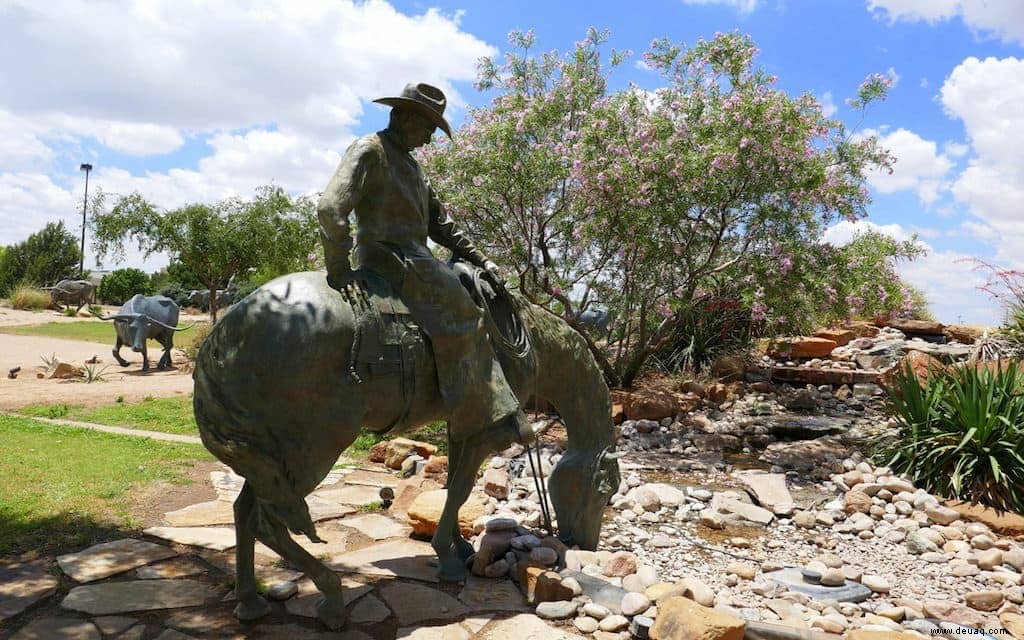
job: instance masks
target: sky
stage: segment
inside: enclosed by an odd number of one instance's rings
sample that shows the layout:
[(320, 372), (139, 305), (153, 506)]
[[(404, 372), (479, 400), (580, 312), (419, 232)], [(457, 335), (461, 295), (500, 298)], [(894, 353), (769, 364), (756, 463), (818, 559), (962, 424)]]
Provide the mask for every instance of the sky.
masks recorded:
[[(539, 51), (569, 51), (590, 26), (611, 30), (610, 46), (634, 55), (612, 74), (612, 88), (658, 88), (658, 77), (639, 62), (653, 39), (664, 37), (685, 45), (733, 29), (751, 35), (761, 51), (756, 63), (779, 79), (778, 86), (794, 95), (809, 91), (853, 132), (876, 135), (898, 160), (892, 174), (874, 172), (869, 178), (873, 199), (867, 220), (829, 227), (823, 240), (840, 243), (867, 226), (903, 239), (916, 235), (928, 255), (898, 269), (907, 280), (925, 291), (933, 312), (941, 321), (998, 324), (1002, 311), (978, 287), (986, 281), (971, 261), (975, 257), (1006, 267), (1024, 268), (1024, 0), (645, 0), (480, 1), (200, 0), (0, 0), (0, 246), (21, 241), (51, 221), (63, 220), (72, 234), (80, 234), (85, 175), (78, 166), (90, 162), (89, 186), (115, 197), (137, 192), (164, 209), (234, 196), (251, 197), (258, 185), (275, 183), (296, 194), (322, 191), (348, 143), (386, 125), (387, 110), (371, 100), (397, 94), (407, 82), (429, 82), (449, 95), (448, 120), (456, 127), (465, 120), (467, 106), (485, 106), (490, 99), (473, 88), (478, 59), (507, 52), (509, 31), (533, 29)], [(844, 103), (867, 75), (878, 72), (894, 80), (888, 98), (861, 117)], [(87, 239), (86, 268), (137, 266), (153, 272), (168, 260), (130, 250), (124, 262), (98, 264)]]

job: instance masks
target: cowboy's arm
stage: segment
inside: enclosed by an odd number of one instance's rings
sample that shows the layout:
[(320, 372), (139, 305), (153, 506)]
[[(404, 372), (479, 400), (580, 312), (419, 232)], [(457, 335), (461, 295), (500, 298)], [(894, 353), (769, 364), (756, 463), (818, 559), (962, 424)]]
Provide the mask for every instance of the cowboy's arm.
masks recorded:
[(457, 227), (437, 197), (432, 187), (428, 186), (429, 194), (429, 219), (428, 234), (430, 238), (440, 245), (452, 251), (453, 256), (485, 269), (489, 268), (486, 263), (494, 264), (480, 251), (469, 240)]
[(321, 239), (323, 243), (329, 283), (336, 288), (343, 285), (350, 278), (352, 270), (349, 258), (353, 242), (349, 217), (364, 193), (368, 175), (375, 163), (376, 157), (371, 146), (360, 139), (349, 147), (321, 197), (317, 207)]

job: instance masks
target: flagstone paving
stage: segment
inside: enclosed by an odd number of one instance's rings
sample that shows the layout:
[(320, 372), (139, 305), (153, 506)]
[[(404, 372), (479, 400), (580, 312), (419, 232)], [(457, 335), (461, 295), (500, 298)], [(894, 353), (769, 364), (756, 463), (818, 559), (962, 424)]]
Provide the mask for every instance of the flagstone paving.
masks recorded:
[(134, 539), (124, 539), (95, 545), (80, 552), (60, 556), (56, 559), (62, 571), (77, 582), (86, 583), (106, 578), (152, 562), (176, 556), (176, 552), (164, 546)]
[[(200, 640), (211, 638), (271, 640), (464, 640), (497, 626), (499, 630), (485, 637), (519, 640), (579, 637), (560, 633), (532, 614), (516, 615), (512, 625), (498, 618), (530, 610), (518, 589), (509, 579), (470, 578), (461, 586), (438, 584), (436, 555), (428, 542), (410, 538), (411, 527), (386, 513), (357, 513), (357, 507), (378, 502), (380, 487), (394, 487), (398, 482), (392, 473), (366, 468), (337, 468), (307, 500), (324, 544), (313, 543), (303, 536), (294, 536), (297, 542), (341, 574), (350, 628), (330, 633), (315, 619), (320, 593), (310, 579), (290, 568), (262, 543), (256, 543), (256, 574), (266, 586), (281, 582), (283, 602), (270, 600), (271, 613), (265, 622), (241, 623), (233, 616), (234, 543), (232, 504), (245, 480), (228, 470), (212, 472), (209, 478), (218, 498), (165, 513), (165, 525), (144, 530), (151, 540), (127, 538), (99, 544), (49, 560), (18, 560), (0, 563), (0, 618), (18, 616), (29, 606), (37, 609), (21, 624), (15, 619), (13, 640), (67, 639), (72, 640)], [(36, 605), (60, 590), (59, 571), (68, 576), (65, 596)], [(549, 635), (530, 635), (545, 630)]]

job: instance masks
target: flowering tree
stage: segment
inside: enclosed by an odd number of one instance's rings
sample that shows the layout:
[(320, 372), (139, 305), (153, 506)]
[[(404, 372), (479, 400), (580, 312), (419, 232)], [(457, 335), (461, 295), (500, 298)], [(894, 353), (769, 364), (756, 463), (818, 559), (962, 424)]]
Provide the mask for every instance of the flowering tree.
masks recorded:
[[(727, 282), (768, 321), (784, 326), (796, 321), (754, 298), (758, 290), (770, 291), (802, 269), (825, 224), (839, 217), (863, 217), (868, 200), (865, 171), (891, 162), (873, 138), (854, 139), (839, 121), (827, 119), (812, 95), (793, 97), (774, 87), (776, 79), (753, 67), (756, 49), (748, 37), (735, 33), (718, 35), (687, 50), (666, 40), (656, 41), (643, 60), (659, 74), (665, 86), (651, 93), (635, 87), (609, 94), (599, 52), (607, 35), (591, 31), (567, 58), (548, 52), (536, 60), (527, 56), (532, 37), (515, 33), (513, 40), (525, 53), (511, 55), (500, 71), (491, 60), (482, 64), (482, 86), (502, 90), (489, 109), (475, 110), (452, 144), (435, 150), (426, 158), (440, 194), (489, 250), (516, 268), (520, 287), (528, 297), (562, 315), (577, 328), (579, 315), (596, 300), (611, 310), (614, 320), (608, 351), (591, 347), (612, 384), (630, 385), (649, 357), (668, 341), (678, 324), (690, 317), (694, 301)], [(877, 75), (864, 82), (853, 105), (862, 109), (885, 93), (887, 79)], [(613, 68), (623, 57), (612, 53)]]

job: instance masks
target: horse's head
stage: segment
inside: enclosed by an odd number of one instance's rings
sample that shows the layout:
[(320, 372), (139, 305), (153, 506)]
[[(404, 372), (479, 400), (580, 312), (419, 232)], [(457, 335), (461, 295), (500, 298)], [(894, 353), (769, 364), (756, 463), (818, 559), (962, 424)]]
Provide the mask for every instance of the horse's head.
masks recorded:
[(623, 454), (611, 452), (611, 448), (605, 448), (596, 455), (568, 451), (552, 473), (548, 484), (551, 499), (557, 515), (559, 538), (568, 545), (578, 545), (584, 549), (595, 549), (598, 543), (603, 514), (610, 498), (618, 489), (620, 477), (617, 459)]

